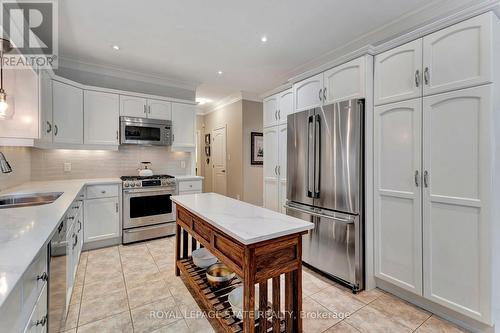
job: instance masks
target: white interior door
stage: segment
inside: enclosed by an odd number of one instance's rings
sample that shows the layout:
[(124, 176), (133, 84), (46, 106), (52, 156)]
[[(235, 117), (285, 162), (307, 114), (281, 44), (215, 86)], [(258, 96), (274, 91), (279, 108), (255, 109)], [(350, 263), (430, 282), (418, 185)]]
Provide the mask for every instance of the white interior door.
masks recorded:
[(424, 223), (423, 227), (424, 257), (424, 295), (428, 299), (483, 322), (489, 323), (490, 286), (491, 264), (488, 260), (490, 248), (489, 206), (494, 204), (488, 201), (492, 190), (490, 166), (492, 148), (490, 144), (491, 96), (491, 86), (486, 86), (447, 93), (424, 98), (424, 158), (423, 163), (427, 178), (424, 184)]
[(374, 185), (375, 191), (374, 200), (375, 264), (375, 276), (417, 294), (422, 295), (422, 228), (421, 205), (421, 98), (407, 101), (376, 107), (374, 118)]
[(263, 130), (264, 150), (264, 166), (263, 164), (264, 172), (264, 207), (272, 210), (279, 211), (279, 178), (278, 174), (279, 156), (279, 149), (278, 145), (279, 141), (279, 126), (274, 126), (276, 127), (267, 128)]
[(276, 125), (278, 121), (278, 95), (273, 95), (263, 100), (263, 127), (267, 127)]
[(222, 195), (226, 195), (227, 191), (226, 152), (226, 127), (222, 127), (212, 131), (212, 147), (211, 145), (212, 153), (213, 168), (212, 173), (212, 186), (213, 192), (218, 193)]
[(492, 25), (493, 13), (487, 13), (457, 24), (424, 37), (423, 41), (424, 86), (424, 96), (473, 86), (485, 83), (491, 82), (492, 66), (492, 50), (493, 46)]
[(420, 97), (422, 94), (422, 38), (374, 56), (375, 57), (374, 94), (374, 105), (380, 105)]

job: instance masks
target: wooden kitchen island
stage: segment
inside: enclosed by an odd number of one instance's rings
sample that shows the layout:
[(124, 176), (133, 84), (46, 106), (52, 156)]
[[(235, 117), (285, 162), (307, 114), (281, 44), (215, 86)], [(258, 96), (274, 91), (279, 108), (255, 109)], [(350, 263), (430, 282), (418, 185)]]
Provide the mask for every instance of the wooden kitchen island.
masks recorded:
[[(176, 196), (171, 199), (177, 204), (176, 251), (176, 275), (182, 274), (189, 285), (210, 312), (219, 322), (226, 332), (243, 332), (247, 333), (260, 332), (302, 332), (301, 308), (302, 302), (302, 235), (314, 227), (311, 223), (213, 193)], [(190, 253), (200, 247), (205, 247), (222, 262), (238, 275), (229, 286), (220, 289), (210, 287), (205, 276), (205, 269), (200, 269), (193, 264)], [(238, 319), (233, 313), (228, 301), (228, 295), (232, 290), (243, 284), (243, 320)], [(259, 308), (254, 308), (256, 294), (255, 287), (258, 283)]]

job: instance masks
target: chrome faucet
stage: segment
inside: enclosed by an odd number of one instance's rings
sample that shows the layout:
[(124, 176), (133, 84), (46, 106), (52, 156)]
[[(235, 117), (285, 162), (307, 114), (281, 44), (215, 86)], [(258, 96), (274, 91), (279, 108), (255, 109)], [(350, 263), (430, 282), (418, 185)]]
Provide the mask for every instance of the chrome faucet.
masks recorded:
[(0, 168), (2, 173), (8, 173), (12, 172), (12, 169), (9, 163), (6, 159), (3, 153), (1, 151), (0, 153)]

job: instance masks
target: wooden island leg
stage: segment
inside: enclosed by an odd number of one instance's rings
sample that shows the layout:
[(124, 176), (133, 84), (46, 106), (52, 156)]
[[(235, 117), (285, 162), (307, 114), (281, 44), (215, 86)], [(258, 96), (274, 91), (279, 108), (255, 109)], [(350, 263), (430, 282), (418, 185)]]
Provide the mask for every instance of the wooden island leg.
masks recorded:
[(180, 271), (178, 266), (177, 265), (177, 261), (180, 260), (180, 240), (181, 228), (179, 224), (176, 224), (176, 228), (175, 253), (175, 276), (180, 276)]
[(248, 333), (255, 333), (255, 259), (254, 250), (246, 248), (245, 251), (244, 267), (243, 294), (243, 332)]

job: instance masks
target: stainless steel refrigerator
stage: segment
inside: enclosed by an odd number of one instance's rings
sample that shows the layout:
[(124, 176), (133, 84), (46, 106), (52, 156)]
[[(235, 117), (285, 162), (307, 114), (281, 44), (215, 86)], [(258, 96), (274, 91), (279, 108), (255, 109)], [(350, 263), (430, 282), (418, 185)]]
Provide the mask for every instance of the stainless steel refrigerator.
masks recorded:
[(364, 155), (364, 99), (355, 99), (288, 115), (287, 136), (287, 194), (286, 209), (288, 215), (304, 219), (315, 224), (315, 228), (303, 237), (303, 261), (313, 267), (351, 287), (355, 292), (364, 288), (364, 222), (363, 218), (364, 196), (364, 179), (363, 175)]

